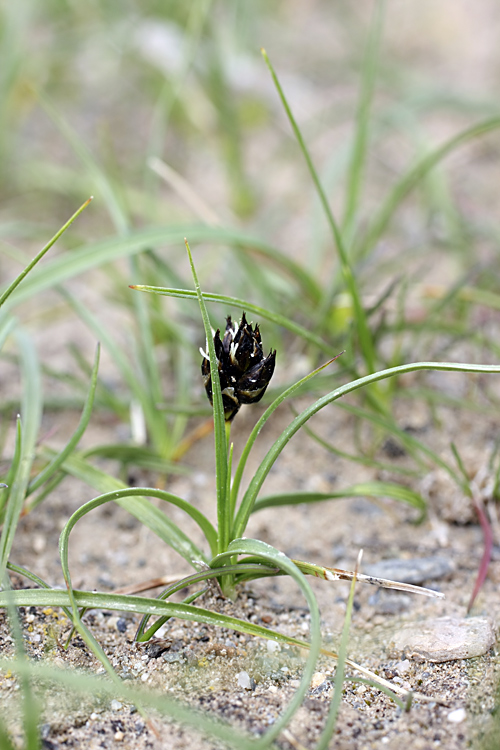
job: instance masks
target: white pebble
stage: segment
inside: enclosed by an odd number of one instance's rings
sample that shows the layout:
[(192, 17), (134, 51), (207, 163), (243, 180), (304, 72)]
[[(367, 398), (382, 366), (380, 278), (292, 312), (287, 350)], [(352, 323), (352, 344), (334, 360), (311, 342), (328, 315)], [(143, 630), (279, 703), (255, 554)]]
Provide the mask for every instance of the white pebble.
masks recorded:
[(406, 660), (401, 661), (395, 665), (394, 670), (399, 674), (401, 674), (407, 672), (410, 668), (411, 664), (409, 660), (405, 659)]
[(466, 711), (463, 707), (450, 712), (447, 717), (448, 721), (454, 723), (459, 723), (463, 722), (466, 718)]
[(117, 711), (121, 710), (123, 706), (122, 705), (118, 700), (113, 699), (111, 702), (110, 707), (112, 711)]
[(251, 687), (251, 680), (249, 674), (245, 671), (243, 671), (237, 674), (237, 682), (238, 686), (244, 689), (250, 689)]
[(275, 641), (270, 640), (268, 641), (267, 642), (267, 649), (269, 653), (274, 653), (279, 651), (280, 649), (280, 644)]
[(141, 675), (141, 681), (145, 682), (149, 679), (149, 675), (147, 672)]

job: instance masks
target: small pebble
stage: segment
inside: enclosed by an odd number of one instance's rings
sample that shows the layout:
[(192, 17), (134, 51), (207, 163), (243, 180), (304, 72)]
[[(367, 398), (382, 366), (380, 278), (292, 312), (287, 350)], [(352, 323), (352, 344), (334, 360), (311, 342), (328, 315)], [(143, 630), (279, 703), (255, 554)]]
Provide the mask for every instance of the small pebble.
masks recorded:
[(122, 709), (123, 707), (122, 703), (115, 699), (114, 698), (111, 702), (110, 707), (112, 711), (118, 711)]
[(311, 688), (314, 689), (316, 688), (324, 682), (326, 678), (325, 674), (321, 672), (315, 672), (312, 677), (311, 682)]
[(117, 630), (122, 633), (126, 632), (127, 627), (127, 623), (126, 619), (122, 618), (118, 618), (116, 625)]
[(401, 661), (394, 666), (394, 671), (395, 671), (400, 675), (406, 672), (410, 669), (411, 665), (410, 661), (408, 659), (404, 659), (406, 660)]
[(463, 722), (466, 718), (466, 711), (463, 707), (450, 712), (447, 717), (447, 721), (454, 723), (459, 723)]
[(124, 733), (121, 731), (116, 731), (114, 735), (114, 740), (119, 742), (123, 741), (124, 737)]
[(267, 642), (267, 649), (270, 654), (277, 652), (280, 650), (280, 645), (276, 641), (272, 641), (270, 640), (268, 641)]
[(242, 671), (237, 674), (237, 682), (238, 686), (242, 688), (250, 691), (252, 687), (250, 675), (246, 671)]
[(389, 647), (389, 653), (395, 656), (404, 653), (407, 657), (419, 661), (443, 662), (452, 660), (476, 657), (485, 654), (493, 645), (495, 641), (495, 632), (491, 619), (486, 617), (456, 618), (444, 617), (431, 619), (405, 625), (395, 633)]

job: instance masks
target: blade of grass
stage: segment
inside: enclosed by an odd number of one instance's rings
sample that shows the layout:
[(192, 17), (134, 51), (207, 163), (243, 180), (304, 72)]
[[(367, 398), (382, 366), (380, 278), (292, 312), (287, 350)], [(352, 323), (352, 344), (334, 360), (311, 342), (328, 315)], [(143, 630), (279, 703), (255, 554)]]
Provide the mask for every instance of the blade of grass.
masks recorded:
[(355, 573), (351, 585), (346, 610), (339, 649), (334, 685), (334, 692), (325, 725), (315, 750), (326, 750), (334, 733), (339, 709), (342, 697), (342, 689), (344, 680), (350, 624), (351, 623), (357, 572), (361, 563), (362, 551), (360, 550), (357, 561)]
[[(282, 403), (312, 378), (336, 360), (343, 353), (340, 353), (295, 383), (279, 395), (266, 410), (254, 427), (245, 445), (236, 469), (232, 485), (231, 494), (231, 505), (233, 509), (236, 507), (237, 499), (243, 474), (249, 455), (257, 437), (266, 422), (278, 407)], [(240, 509), (239, 513), (245, 512)]]
[(385, 12), (385, 3), (378, 1), (375, 6), (362, 67), (360, 98), (357, 110), (355, 135), (347, 177), (347, 191), (345, 212), (342, 224), (342, 235), (348, 238), (352, 237), (363, 181), (367, 150), (370, 121), (370, 111), (374, 93), (383, 23)]
[(254, 505), (253, 512), (269, 507), (273, 507), (306, 503), (322, 502), (332, 499), (340, 499), (348, 497), (388, 497), (405, 503), (419, 510), (420, 514), (419, 521), (425, 516), (426, 504), (420, 494), (404, 486), (398, 484), (373, 480), (357, 484), (338, 491), (325, 493), (317, 492), (290, 492), (265, 496), (257, 499)]
[[(161, 510), (157, 508), (143, 496), (134, 496), (133, 499), (119, 496), (116, 500), (117, 504), (139, 520), (163, 541), (174, 549), (192, 565), (192, 560), (205, 560), (205, 555)], [(125, 490), (133, 490), (137, 488), (129, 488), (117, 479), (94, 467), (78, 455), (73, 454), (65, 460), (62, 466), (63, 470), (87, 483), (102, 494), (119, 493)], [(182, 502), (186, 502), (179, 498)]]
[(218, 546), (218, 553), (224, 552), (227, 548), (230, 538), (231, 523), (230, 504), (230, 499), (227, 495), (227, 484), (228, 464), (225, 417), (220, 384), (218, 361), (215, 350), (211, 325), (204, 299), (200, 286), (188, 241), (184, 240), (188, 255), (206, 336), (210, 365), (214, 422), (216, 481), (217, 518)]
[(457, 372), (467, 372), (500, 373), (500, 366), (477, 365), (457, 363), (429, 362), (416, 362), (407, 364), (370, 374), (346, 384), (325, 395), (298, 415), (282, 433), (270, 449), (252, 478), (241, 504), (235, 523), (235, 535), (241, 536), (244, 532), (260, 489), (271, 468), (286, 445), (296, 432), (315, 414), (323, 408), (347, 394), (378, 381), (409, 372), (424, 370), (431, 370)]
[[(230, 727), (205, 714), (183, 705), (161, 693), (143, 689), (124, 681), (118, 685), (102, 677), (80, 671), (52, 666), (43, 661), (31, 661), (27, 663), (0, 657), (0, 668), (11, 672), (20, 677), (26, 675), (44, 683), (50, 683), (78, 694), (106, 697), (109, 701), (119, 698), (132, 704), (144, 706), (185, 725), (190, 726), (206, 735), (214, 737), (234, 747), (235, 745), (242, 750), (252, 750), (255, 746), (253, 739), (232, 726)], [(11, 748), (6, 743), (5, 750)]]
[(358, 290), (357, 283), (349, 262), (341, 233), (333, 214), (306, 145), (275, 72), (265, 51), (261, 50), (262, 54), (270, 72), (275, 85), (302, 153), (307, 165), (325, 213), (337, 251), (345, 284), (350, 294), (355, 312), (355, 322), (358, 334), (360, 347), (368, 373), (373, 373), (375, 369), (375, 353), (372, 339)]
[(224, 229), (198, 225), (182, 225), (184, 226), (156, 227), (130, 231), (125, 237), (113, 237), (106, 240), (88, 244), (50, 260), (33, 272), (30, 277), (13, 296), (11, 302), (15, 304), (30, 298), (35, 294), (56, 286), (99, 266), (158, 246), (179, 245), (188, 234), (191, 242), (208, 242), (238, 247), (262, 257), (277, 266), (281, 273), (285, 273), (296, 280), (302, 293), (314, 300), (319, 298), (320, 294), (316, 283), (299, 264), (295, 263), (284, 254), (264, 241), (235, 229)]
[[(217, 554), (217, 532), (207, 518), (196, 508), (184, 499), (160, 489), (129, 487), (119, 490), (115, 490), (101, 495), (84, 504), (72, 514), (61, 533), (59, 545), (61, 555), (64, 555), (64, 563), (67, 569), (68, 561), (68, 548), (69, 536), (76, 523), (91, 511), (107, 502), (114, 502), (131, 497), (137, 498), (146, 497), (153, 497), (175, 506), (187, 513), (200, 528), (210, 546), (212, 555)], [(177, 552), (181, 549), (189, 552), (189, 562), (200, 558), (195, 556), (202, 554), (196, 545), (173, 524), (179, 537), (177, 544)], [(185, 552), (183, 556), (187, 558)]]
[(66, 230), (91, 202), (93, 198), (91, 196), (73, 215), (54, 236), (42, 249), (7, 288), (0, 296), (0, 307), (1, 307), (18, 286)]
[(308, 658), (304, 668), (299, 687), (287, 707), (273, 726), (266, 734), (261, 744), (257, 743), (257, 747), (266, 747), (268, 743), (275, 739), (290, 720), (299, 707), (310, 685), (320, 651), (321, 644), (320, 615), (318, 605), (312, 589), (305, 578), (292, 561), (281, 552), (261, 541), (252, 539), (238, 539), (231, 542), (227, 551), (219, 555), (212, 561), (211, 566), (217, 566), (229, 557), (236, 555), (252, 555), (282, 570), (298, 584), (308, 604), (311, 620), (310, 626), (311, 640)]
[[(254, 314), (260, 319), (266, 319), (289, 330), (296, 335), (317, 346), (324, 351), (331, 351), (331, 346), (322, 339), (283, 315), (255, 305), (244, 300), (224, 295), (204, 292), (203, 296), (206, 301), (220, 303), (239, 308), (245, 312)], [(196, 292), (189, 290), (141, 285), (131, 285), (130, 288), (139, 291), (177, 298), (186, 299), (192, 299), (196, 298)]]
[(98, 344), (96, 351), (89, 389), (78, 427), (73, 434), (65, 447), (30, 483), (28, 487), (28, 495), (35, 491), (45, 482), (52, 477), (61, 466), (64, 461), (74, 450), (77, 446), (86, 429), (90, 419), (93, 407), (99, 365), (100, 353), (100, 345)]
[(500, 117), (496, 116), (479, 123), (462, 131), (447, 141), (422, 159), (402, 177), (394, 187), (385, 200), (370, 224), (365, 235), (359, 243), (355, 252), (355, 258), (362, 259), (378, 241), (387, 228), (397, 208), (407, 196), (419, 183), (434, 166), (455, 149), (471, 140), (500, 127)]
[(5, 518), (0, 541), (0, 582), (4, 578), (7, 562), (10, 554), (29, 481), (41, 419), (42, 409), (42, 390), (39, 366), (34, 346), (30, 338), (21, 328), (15, 332), (21, 358), (23, 393), (21, 410), (22, 430), (20, 427), (20, 457), (15, 476), (13, 477), (5, 514)]

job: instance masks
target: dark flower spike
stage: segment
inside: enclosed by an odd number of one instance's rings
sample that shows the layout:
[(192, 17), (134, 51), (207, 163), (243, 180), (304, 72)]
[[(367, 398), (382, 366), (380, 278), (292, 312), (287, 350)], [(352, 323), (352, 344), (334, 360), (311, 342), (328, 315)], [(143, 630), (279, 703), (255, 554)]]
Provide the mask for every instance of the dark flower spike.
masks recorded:
[[(276, 351), (272, 351), (264, 358), (259, 328), (256, 324), (254, 330), (247, 320), (244, 312), (239, 325), (233, 322), (231, 316), (227, 316), (225, 334), (221, 341), (219, 328), (215, 333), (214, 339), (225, 417), (226, 421), (231, 421), (239, 410), (241, 404), (256, 403), (262, 398), (274, 372)], [(201, 369), (208, 398), (212, 404), (212, 386), (209, 360), (205, 352), (201, 351), (203, 358)]]

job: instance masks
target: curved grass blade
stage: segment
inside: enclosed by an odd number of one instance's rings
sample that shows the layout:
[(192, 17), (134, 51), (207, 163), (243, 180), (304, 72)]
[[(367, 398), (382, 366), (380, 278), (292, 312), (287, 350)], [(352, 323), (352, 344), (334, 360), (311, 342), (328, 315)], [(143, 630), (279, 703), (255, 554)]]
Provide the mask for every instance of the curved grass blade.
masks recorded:
[(361, 563), (362, 554), (362, 550), (360, 550), (357, 561), (355, 572), (352, 581), (346, 609), (340, 644), (334, 684), (334, 693), (330, 706), (326, 722), (319, 740), (316, 750), (327, 750), (331, 738), (335, 730), (336, 722), (342, 696), (342, 689), (344, 678), (349, 632), (352, 615), (355, 588), (358, 570)]
[[(231, 492), (231, 504), (234, 509), (236, 506), (237, 498), (241, 481), (248, 457), (258, 435), (266, 422), (272, 414), (285, 400), (291, 396), (307, 382), (332, 363), (344, 353), (342, 352), (337, 355), (295, 383), (279, 395), (266, 410), (254, 427), (246, 443), (241, 455), (234, 477)], [(246, 513), (246, 509), (240, 507), (237, 518)], [(239, 522), (235, 519), (235, 525)]]
[(20, 418), (18, 417), (16, 424), (16, 435), (14, 452), (11, 465), (5, 478), (6, 482), (2, 484), (2, 489), (8, 489), (9, 491), (0, 495), (0, 522), (4, 523), (4, 510), (9, 498), (14, 479), (17, 475), (21, 458), (22, 436), (22, 427)]
[(35, 294), (59, 285), (94, 268), (141, 252), (157, 246), (178, 245), (183, 242), (187, 234), (192, 242), (210, 242), (231, 245), (262, 256), (276, 264), (279, 269), (289, 274), (298, 282), (300, 289), (314, 300), (318, 298), (321, 293), (313, 279), (308, 276), (300, 265), (294, 263), (284, 254), (260, 239), (232, 229), (223, 229), (199, 225), (184, 225), (180, 226), (148, 228), (129, 232), (124, 237), (114, 237), (98, 242), (85, 245), (51, 260), (33, 272), (30, 277), (13, 296), (11, 302), (15, 304), (30, 298)]
[[(249, 564), (237, 563), (239, 564), (225, 566), (222, 568), (211, 568), (203, 570), (180, 579), (170, 585), (158, 595), (158, 599), (164, 600), (183, 589), (206, 580), (215, 579), (228, 575), (237, 574), (245, 577), (258, 578), (263, 574), (269, 575), (261, 563)], [(145, 615), (142, 620), (136, 633), (135, 640), (139, 642), (147, 642), (154, 634), (170, 617), (164, 617), (160, 618), (145, 632), (145, 628), (150, 618), (150, 615)], [(203, 589), (202, 591), (198, 591), (183, 600), (183, 603), (190, 604), (203, 593), (207, 590)], [(278, 572), (278, 568), (268, 569), (270, 575), (276, 575)]]
[(378, 2), (375, 7), (363, 61), (359, 103), (356, 118), (356, 129), (348, 173), (345, 213), (342, 224), (342, 234), (348, 238), (352, 236), (363, 183), (364, 169), (367, 151), (370, 121), (370, 111), (374, 93), (384, 14), (384, 2)]
[[(169, 503), (184, 510), (198, 525), (204, 534), (212, 550), (212, 554), (216, 554), (217, 546), (217, 533), (212, 525), (199, 510), (183, 499), (162, 490), (149, 488), (126, 488), (119, 490), (115, 490), (101, 495), (86, 503), (73, 513), (61, 533), (59, 543), (59, 549), (63, 566), (63, 572), (68, 571), (68, 548), (69, 536), (76, 523), (94, 509), (108, 502), (116, 502), (131, 497), (144, 499), (144, 496), (154, 497)], [(193, 565), (193, 561), (203, 559), (203, 553), (174, 523), (166, 518), (171, 529), (169, 544), (189, 562)]]
[(235, 535), (240, 536), (244, 531), (261, 487), (271, 468), (286, 445), (293, 436), (314, 414), (343, 396), (354, 391), (382, 380), (409, 372), (424, 370), (431, 370), (457, 372), (475, 372), (500, 374), (500, 366), (434, 362), (416, 362), (387, 369), (357, 379), (338, 388), (322, 397), (296, 417), (282, 433), (267, 453), (253, 477), (242, 501), (235, 523)]
[[(306, 649), (311, 648), (309, 643), (250, 622), (198, 607), (181, 603), (165, 602), (157, 599), (119, 594), (92, 592), (73, 590), (74, 596), (78, 607), (89, 609), (121, 611), (136, 614), (149, 614), (153, 616), (167, 616), (226, 628), (250, 635)], [(35, 606), (70, 607), (71, 605), (68, 592), (61, 589), (38, 590), (34, 589), (23, 589), (9, 592), (0, 592), (0, 607), (7, 607), (8, 593), (14, 606)], [(368, 678), (401, 694), (407, 693), (404, 689), (392, 684), (352, 661), (346, 660), (348, 665)], [(337, 659), (335, 652), (321, 648), (320, 653), (331, 658)]]
[(273, 507), (306, 503), (322, 502), (333, 499), (340, 499), (348, 497), (388, 497), (405, 503), (415, 508), (420, 512), (419, 521), (423, 520), (426, 510), (426, 503), (420, 494), (404, 486), (394, 483), (374, 480), (357, 484), (338, 491), (325, 493), (317, 492), (292, 492), (276, 494), (262, 497), (257, 499), (253, 508), (253, 513), (268, 507)]
[[(241, 299), (219, 294), (203, 292), (203, 296), (206, 301), (212, 302), (216, 302), (239, 308), (246, 312), (254, 314), (260, 319), (266, 319), (288, 330), (312, 344), (317, 346), (324, 351), (331, 351), (331, 346), (316, 335), (288, 318), (280, 314), (258, 306)], [(193, 291), (174, 288), (167, 288), (144, 285), (131, 285), (130, 288), (139, 291), (177, 298), (186, 299), (195, 299), (197, 293)]]
[(364, 237), (359, 244), (355, 252), (356, 258), (363, 258), (382, 236), (397, 208), (405, 198), (428, 173), (438, 163), (446, 156), (460, 146), (471, 140), (500, 127), (500, 117), (496, 116), (463, 130), (426, 156), (404, 175), (392, 190), (373, 219)]
[(260, 747), (265, 747), (267, 743), (275, 739), (290, 720), (300, 705), (309, 687), (320, 651), (321, 645), (320, 616), (318, 605), (313, 592), (305, 578), (294, 563), (285, 555), (264, 542), (252, 539), (237, 539), (230, 543), (227, 551), (217, 556), (211, 563), (212, 567), (218, 566), (221, 562), (235, 555), (252, 555), (282, 570), (298, 584), (307, 602), (310, 611), (311, 621), (310, 627), (311, 639), (308, 657), (304, 668), (299, 687), (286, 709), (270, 730), (266, 734)]
[(0, 308), (8, 298), (29, 273), (73, 222), (83, 211), (93, 199), (91, 196), (73, 215), (54, 236), (42, 249), (7, 288), (0, 296)]
[[(171, 521), (157, 508), (143, 496), (125, 497), (118, 496), (116, 500), (117, 504), (135, 517), (191, 564), (193, 560), (206, 560), (204, 553)], [(62, 468), (65, 472), (82, 480), (103, 494), (119, 493), (129, 489), (133, 490), (137, 488), (128, 488), (117, 479), (94, 467), (89, 462), (74, 454), (64, 461)]]

